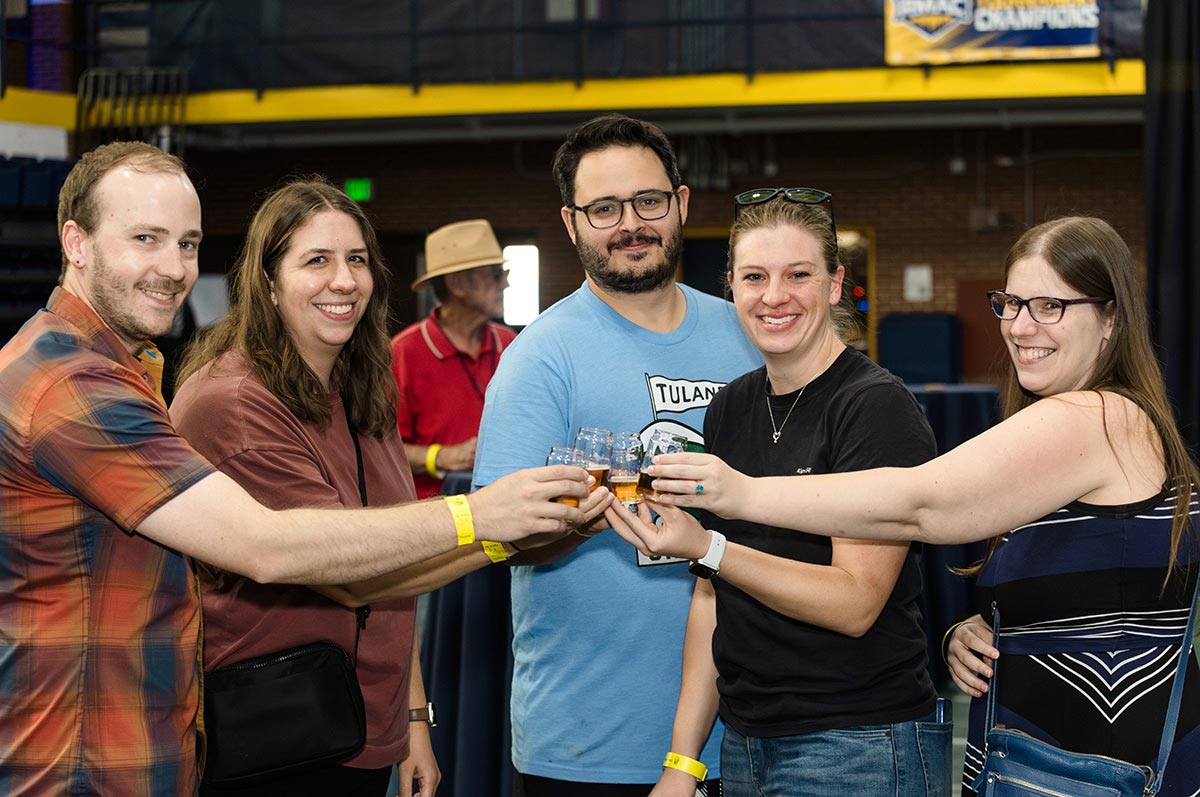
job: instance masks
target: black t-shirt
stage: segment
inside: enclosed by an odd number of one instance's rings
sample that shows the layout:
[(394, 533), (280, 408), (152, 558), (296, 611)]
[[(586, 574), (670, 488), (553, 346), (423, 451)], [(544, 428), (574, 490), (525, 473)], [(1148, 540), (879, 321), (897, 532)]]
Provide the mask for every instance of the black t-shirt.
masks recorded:
[[(909, 721), (931, 712), (936, 696), (928, 672), (926, 646), (917, 599), (922, 587), (916, 550), (910, 549), (894, 589), (874, 626), (858, 639), (781, 615), (718, 577), (712, 581), (717, 595), (713, 656), (719, 672), (720, 716), (741, 734), (756, 737), (788, 736), (836, 728)], [(888, 466), (911, 467), (935, 456), (935, 440), (921, 408), (899, 379), (848, 347), (826, 371), (806, 386), (787, 421), (783, 422), (798, 393), (771, 397), (776, 427), (784, 423), (778, 443), (773, 445), (765, 368), (743, 375), (718, 391), (708, 409), (703, 430), (707, 449), (741, 472), (754, 476), (842, 472)], [(822, 565), (831, 564), (831, 539), (704, 514), (702, 522), (734, 542), (789, 559)]]

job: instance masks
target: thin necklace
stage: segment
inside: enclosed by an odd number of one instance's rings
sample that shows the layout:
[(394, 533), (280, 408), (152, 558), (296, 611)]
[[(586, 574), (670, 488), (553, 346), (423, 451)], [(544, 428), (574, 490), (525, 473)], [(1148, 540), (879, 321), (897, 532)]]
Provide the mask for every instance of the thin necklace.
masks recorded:
[[(767, 382), (768, 388), (766, 396), (768, 411), (773, 431), (772, 438), (773, 444), (777, 444), (782, 433), (783, 429), (807, 387), (811, 383), (811, 379), (801, 388), (784, 418), (783, 422), (776, 428), (772, 408), (770, 401), (771, 396), (769, 376)], [(836, 357), (836, 351), (831, 353), (831, 357), (826, 362), (824, 367), (817, 375), (824, 372)]]
[(767, 392), (767, 403), (770, 420), (773, 429), (772, 440), (773, 444), (777, 444), (784, 427), (798, 403), (806, 388), (808, 383), (806, 383), (800, 390), (788, 411), (782, 423), (776, 428), (770, 401), (771, 394)]

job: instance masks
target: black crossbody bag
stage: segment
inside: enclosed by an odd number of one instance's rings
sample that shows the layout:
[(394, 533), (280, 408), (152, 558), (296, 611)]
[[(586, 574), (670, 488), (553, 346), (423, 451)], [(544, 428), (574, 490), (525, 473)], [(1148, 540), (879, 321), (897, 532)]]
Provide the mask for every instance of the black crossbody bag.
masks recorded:
[[(295, 775), (349, 758), (365, 745), (365, 706), (355, 671), (359, 640), (371, 607), (356, 608), (355, 658), (331, 642), (316, 642), (259, 656), (208, 672), (204, 680), (205, 724), (208, 738), (203, 780), (213, 786), (240, 787)], [(363, 507), (367, 505), (362, 455), (357, 434), (347, 415), (357, 459), (359, 491)]]

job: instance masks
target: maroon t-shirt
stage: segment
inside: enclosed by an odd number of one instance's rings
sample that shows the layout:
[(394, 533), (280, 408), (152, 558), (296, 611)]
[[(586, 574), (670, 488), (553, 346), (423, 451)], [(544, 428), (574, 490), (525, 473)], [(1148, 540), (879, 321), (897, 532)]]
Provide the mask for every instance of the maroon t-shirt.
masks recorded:
[[(360, 506), (355, 451), (342, 404), (336, 391), (329, 398), (332, 422), (325, 431), (297, 418), (249, 372), (240, 355), (229, 353), (189, 378), (179, 389), (169, 411), (177, 429), (204, 457), (270, 508)], [(354, 655), (356, 625), (354, 612), (304, 586), (263, 585), (246, 578), (201, 567), (205, 670), (211, 670), (259, 655), (317, 641), (331, 641)], [(408, 686), (413, 643), (415, 599), (376, 602), (359, 641), (356, 671), (366, 707), (367, 732), (364, 750), (344, 764), (361, 768), (379, 768), (404, 760), (408, 754)], [(381, 439), (359, 435), (369, 505), (382, 506), (415, 500), (413, 480), (398, 433)]]

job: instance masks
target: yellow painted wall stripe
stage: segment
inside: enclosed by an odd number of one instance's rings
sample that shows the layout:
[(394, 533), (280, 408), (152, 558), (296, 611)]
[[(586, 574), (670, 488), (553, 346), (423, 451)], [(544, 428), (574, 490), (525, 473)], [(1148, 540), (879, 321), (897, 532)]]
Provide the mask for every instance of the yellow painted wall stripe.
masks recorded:
[[(188, 125), (255, 123), (292, 121), (589, 111), (808, 105), (865, 103), (1141, 95), (1145, 89), (1144, 63), (1139, 59), (1118, 60), (1112, 71), (1106, 62), (1014, 63), (939, 67), (928, 70), (907, 67), (759, 74), (749, 81), (740, 74), (589, 80), (580, 87), (569, 81), (481, 84), (428, 84), (415, 93), (408, 86), (342, 86), (267, 90), (260, 100), (252, 89), (197, 93), (188, 97), (187, 120)], [(73, 102), (70, 95), (53, 95), (12, 88), (0, 105), (0, 119), (73, 127)]]
[(73, 94), (40, 91), (11, 87), (6, 90), (5, 98), (0, 99), (0, 122), (10, 122), (51, 126), (69, 129), (73, 129), (75, 124), (75, 98)]
[(260, 102), (252, 91), (222, 91), (190, 96), (187, 114), (189, 124), (200, 124), (366, 118), (431, 117), (476, 114), (504, 114), (666, 108), (700, 108), (1091, 96), (1140, 95), (1144, 93), (1144, 64), (1139, 60), (1124, 60), (1111, 73), (1106, 62), (1070, 62), (965, 66), (932, 69), (927, 75), (920, 67), (761, 74), (748, 82), (743, 74), (728, 74), (651, 78), (588, 80), (580, 87), (569, 81), (504, 84), (429, 84), (416, 93), (406, 86), (352, 86), (265, 91)]

